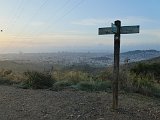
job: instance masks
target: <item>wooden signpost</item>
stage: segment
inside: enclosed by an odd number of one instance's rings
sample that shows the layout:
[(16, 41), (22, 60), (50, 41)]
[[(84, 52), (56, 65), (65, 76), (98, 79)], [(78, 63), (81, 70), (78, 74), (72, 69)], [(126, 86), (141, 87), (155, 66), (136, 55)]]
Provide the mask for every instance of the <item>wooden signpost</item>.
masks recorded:
[(118, 109), (118, 89), (119, 73), (119, 69), (120, 53), (120, 34), (128, 34), (139, 33), (139, 29), (140, 27), (139, 25), (131, 26), (121, 26), (121, 21), (118, 20), (114, 22), (114, 24), (112, 23), (111, 27), (109, 27), (99, 28), (98, 32), (100, 36), (101, 35), (114, 34), (114, 63), (113, 78), (112, 86), (113, 92), (113, 102), (112, 106), (114, 110)]

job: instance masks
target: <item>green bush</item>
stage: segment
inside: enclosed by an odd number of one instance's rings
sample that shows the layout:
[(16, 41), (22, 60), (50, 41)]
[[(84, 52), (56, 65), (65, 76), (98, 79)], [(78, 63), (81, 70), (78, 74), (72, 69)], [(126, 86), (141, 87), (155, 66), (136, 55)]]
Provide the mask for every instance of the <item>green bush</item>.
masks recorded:
[(152, 95), (156, 97), (160, 98), (160, 85), (158, 84), (154, 85), (154, 87), (152, 89)]
[(154, 96), (158, 97), (159, 96), (160, 98), (160, 89), (157, 89), (159, 88), (155, 86), (159, 84), (154, 83), (154, 82), (151, 76), (150, 78), (150, 75), (146, 75), (140, 74), (138, 75), (134, 73), (128, 72), (121, 72), (120, 75), (120, 88), (127, 91), (127, 92), (131, 92), (138, 93), (148, 96)]
[(57, 81), (68, 81), (72, 83), (72, 84), (76, 84), (80, 82), (80, 81), (84, 81), (92, 79), (91, 78), (89, 74), (81, 71), (54, 71), (52, 74), (52, 75), (56, 80)]
[(17, 83), (17, 82), (9, 80), (9, 79), (4, 78), (0, 77), (0, 85), (12, 85)]
[(104, 81), (108, 80), (112, 80), (113, 78), (112, 70), (111, 69), (107, 69), (107, 70), (100, 71), (99, 73), (95, 75), (96, 74), (92, 75), (92, 78), (95, 80), (100, 80)]
[(100, 81), (96, 80), (98, 81), (83, 81), (79, 83), (78, 83), (76, 87), (81, 90), (88, 91), (107, 91), (111, 90), (111, 82), (109, 81)]
[(147, 63), (149, 64), (145, 63), (139, 63), (132, 68), (131, 69), (130, 71), (136, 74), (137, 75), (143, 75), (145, 76), (148, 75), (146, 76), (150, 75), (150, 77), (154, 78), (154, 81), (158, 83), (159, 82), (160, 74), (160, 63)]
[(39, 72), (33, 71), (27, 71), (29, 72), (25, 72), (24, 74), (27, 78), (23, 84), (23, 86), (27, 88), (40, 89), (52, 87), (53, 83), (56, 82), (52, 79), (51, 75)]
[(68, 81), (57, 81), (53, 86), (51, 89), (51, 90), (58, 91), (63, 89), (72, 85), (72, 83)]
[(148, 76), (139, 75), (134, 78), (133, 79), (133, 85), (137, 86), (139, 88), (143, 88), (143, 87), (147, 88), (151, 88), (153, 86), (153, 82), (152, 81)]
[(87, 73), (84, 73), (80, 71), (72, 71), (68, 72), (66, 75), (65, 73), (65, 77), (66, 79), (74, 84), (76, 84), (80, 82), (81, 81), (85, 81), (89, 80), (89, 77)]

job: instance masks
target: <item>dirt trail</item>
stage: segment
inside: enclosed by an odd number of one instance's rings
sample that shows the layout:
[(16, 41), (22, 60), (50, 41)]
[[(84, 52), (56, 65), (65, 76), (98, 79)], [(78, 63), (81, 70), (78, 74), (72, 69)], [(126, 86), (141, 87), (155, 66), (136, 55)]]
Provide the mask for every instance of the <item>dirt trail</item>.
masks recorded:
[(155, 99), (135, 94), (133, 95), (120, 94), (119, 99), (120, 103), (119, 104), (120, 109), (116, 114), (110, 110), (112, 99), (112, 94), (105, 92), (95, 92), (91, 93), (87, 92), (70, 90), (66, 90), (57, 92), (53, 91), (45, 90), (29, 90), (8, 86), (0, 86), (0, 120), (160, 120), (160, 101)]

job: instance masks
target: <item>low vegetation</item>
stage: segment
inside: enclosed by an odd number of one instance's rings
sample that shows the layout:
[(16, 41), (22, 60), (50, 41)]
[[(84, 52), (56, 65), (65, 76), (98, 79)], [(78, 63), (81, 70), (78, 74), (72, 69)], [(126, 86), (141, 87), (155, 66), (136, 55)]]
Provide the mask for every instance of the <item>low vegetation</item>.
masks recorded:
[(55, 82), (53, 78), (52, 79), (51, 75), (44, 73), (33, 71), (26, 71), (28, 72), (24, 72), (24, 74), (26, 78), (27, 79), (23, 81), (22, 85), (25, 89), (26, 88), (41, 89), (48, 88), (52, 87), (54, 82)]
[(11, 85), (20, 83), (23, 78), (23, 76), (22, 75), (18, 73), (14, 73), (12, 70), (6, 69), (1, 69), (0, 72), (0, 84)]
[(156, 96), (160, 97), (160, 63), (139, 63), (134, 66), (134, 67), (130, 69), (130, 73), (132, 74), (133, 79), (132, 78), (129, 80), (133, 80), (130, 83), (132, 83), (135, 87), (136, 92), (143, 93), (141, 94), (146, 94), (152, 96)]
[(74, 71), (76, 70), (72, 71), (69, 70), (65, 71), (55, 71), (52, 73), (52, 77), (56, 80), (56, 82), (53, 87), (54, 90), (60, 90), (67, 87), (71, 87), (77, 89), (89, 91), (105, 91), (109, 89), (111, 89), (111, 83), (108, 79), (108, 81), (105, 81), (101, 79), (99, 79), (95, 76), (94, 76), (91, 74), (85, 72), (79, 71)]
[(81, 90), (88, 91), (111, 91), (111, 82), (109, 81), (104, 81), (98, 80), (100, 81), (96, 80), (98, 81), (91, 80), (93, 81), (83, 81), (77, 84), (75, 87)]
[(154, 82), (160, 83), (160, 63), (151, 63), (149, 64), (145, 63), (140, 63), (135, 66), (136, 67), (131, 68), (131, 72), (133, 72), (137, 75), (140, 75), (147, 76), (151, 79), (155, 81)]
[[(98, 71), (87, 65), (84, 70), (83, 67), (77, 67), (77, 65), (74, 66), (71, 66), (59, 69), (55, 69), (52, 71), (45, 72), (29, 71), (23, 73), (25, 74), (17, 74), (10, 70), (1, 70), (0, 75), (0, 84), (8, 84), (6, 85), (18, 84), (18, 86), (22, 88), (43, 89), (49, 88), (49, 89), (58, 91), (67, 88), (73, 88), (78, 90), (91, 91), (106, 91), (110, 92), (112, 87), (113, 74), (112, 73), (112, 68), (108, 68), (106, 69), (102, 68), (98, 68)], [(148, 63), (150, 64), (144, 63), (138, 63), (132, 67), (128, 69), (121, 69), (120, 72), (119, 88), (124, 91), (143, 94), (143, 95), (160, 97), (160, 85), (159, 81), (160, 75), (160, 63)]]

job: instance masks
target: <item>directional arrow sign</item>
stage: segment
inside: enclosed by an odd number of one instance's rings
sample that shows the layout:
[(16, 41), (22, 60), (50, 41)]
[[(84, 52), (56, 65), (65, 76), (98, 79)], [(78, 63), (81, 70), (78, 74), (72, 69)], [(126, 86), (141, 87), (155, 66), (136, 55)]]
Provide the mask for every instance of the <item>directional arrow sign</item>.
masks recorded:
[(112, 27), (107, 27), (103, 28), (99, 28), (99, 35), (112, 34), (114, 34), (113, 30), (112, 32)]
[[(120, 29), (120, 34), (126, 34), (139, 33), (139, 30), (140, 26), (138, 25), (134, 25), (136, 26), (122, 26)], [(112, 27), (109, 27), (99, 28), (99, 35), (115, 34), (117, 29), (117, 27), (116, 29), (114, 24)]]
[(120, 30), (120, 34), (128, 34), (135, 33), (139, 33), (139, 25), (135, 25), (137, 26), (122, 26)]

